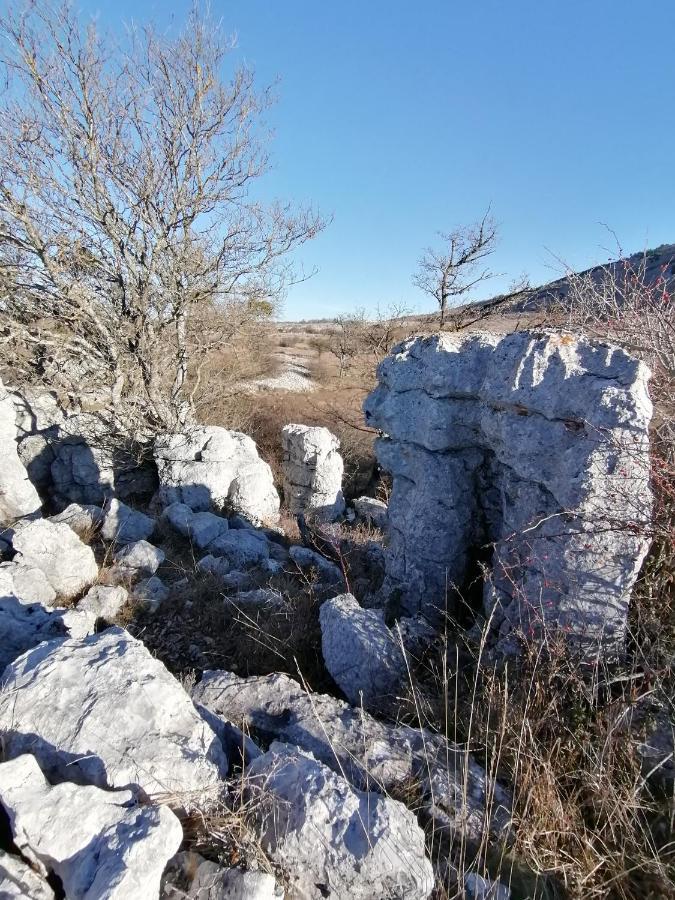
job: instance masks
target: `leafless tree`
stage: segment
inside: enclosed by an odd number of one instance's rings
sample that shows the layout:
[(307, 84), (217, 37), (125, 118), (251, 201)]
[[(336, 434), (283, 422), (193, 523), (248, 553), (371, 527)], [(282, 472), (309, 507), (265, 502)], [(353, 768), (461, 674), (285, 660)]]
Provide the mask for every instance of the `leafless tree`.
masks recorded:
[(439, 322), (441, 329), (445, 324), (448, 307), (482, 281), (492, 277), (493, 273), (481, 264), (493, 252), (497, 237), (497, 225), (488, 210), (481, 220), (471, 225), (459, 227), (448, 233), (439, 233), (442, 243), (441, 249), (427, 248), (420, 259), (417, 273), (413, 277), (413, 284), (435, 299), (439, 307)]
[(413, 334), (416, 330), (416, 324), (410, 317), (410, 311), (404, 304), (394, 303), (383, 309), (378, 305), (373, 315), (369, 316), (364, 322), (363, 344), (372, 355), (376, 362), (380, 362), (391, 350), (393, 346)]
[(337, 358), (339, 367), (339, 378), (343, 377), (356, 356), (363, 350), (364, 342), (365, 314), (361, 309), (352, 314), (340, 315), (334, 319), (334, 328), (330, 333), (328, 346), (329, 352)]
[(8, 8), (0, 18), (0, 60), (6, 84), (0, 104), (0, 328), (6, 351), (20, 360), (26, 374), (103, 387), (112, 410), (128, 416), (134, 409), (151, 428), (171, 428), (190, 419), (194, 397), (193, 354), (227, 338), (232, 322), (226, 314), (234, 309), (234, 320), (265, 315), (293, 276), (287, 253), (324, 227), (321, 218), (309, 208), (295, 211), (282, 203), (265, 206), (252, 197), (251, 187), (268, 170), (267, 137), (261, 118), (270, 102), (270, 91), (257, 92), (251, 71), (243, 67), (224, 77), (231, 44), (219, 27), (193, 7), (182, 33), (170, 38), (149, 27), (129, 30), (120, 42), (81, 20), (68, 3), (55, 7), (39, 0)]

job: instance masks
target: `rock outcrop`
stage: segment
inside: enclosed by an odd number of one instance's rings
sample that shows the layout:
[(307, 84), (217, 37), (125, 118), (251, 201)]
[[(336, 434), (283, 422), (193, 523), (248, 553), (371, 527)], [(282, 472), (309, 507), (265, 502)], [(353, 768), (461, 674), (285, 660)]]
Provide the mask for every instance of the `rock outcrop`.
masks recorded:
[(64, 783), (50, 786), (33, 756), (26, 754), (0, 765), (0, 802), (8, 815), (14, 842), (21, 852), (43, 876), (53, 873), (57, 875), (69, 900), (85, 900), (96, 897), (127, 899), (158, 897), (162, 873), (168, 861), (179, 848), (183, 835), (179, 820), (169, 808), (160, 806), (137, 805), (130, 791), (104, 791), (97, 787)]
[(375, 447), (381, 465), (394, 476), (389, 510), (390, 540), (386, 557), (388, 592), (396, 591), (405, 611), (439, 615), (444, 611), (452, 585), (463, 583), (480, 547), (493, 543), (492, 576), (484, 594), (485, 611), (501, 649), (514, 649), (517, 636), (534, 636), (553, 631), (587, 648), (617, 650), (624, 640), (630, 594), (650, 542), (646, 534), (651, 508), (648, 451), (648, 428), (652, 410), (647, 391), (648, 369), (621, 349), (598, 341), (547, 332), (518, 332), (510, 334), (447, 334), (408, 341), (398, 346), (378, 368), (379, 385), (364, 403), (367, 423), (385, 433)]
[(497, 783), (460, 747), (426, 730), (383, 723), (366, 712), (327, 695), (309, 693), (290, 677), (280, 674), (242, 678), (224, 671), (207, 671), (191, 693), (198, 708), (228, 723), (244, 726), (266, 743), (273, 739), (300, 747), (346, 778), (357, 789), (387, 791), (412, 783), (419, 785), (422, 808), (438, 825), (462, 836), (465, 841), (479, 843), (487, 832), (498, 841), (509, 839), (511, 798), (508, 793)]
[(114, 627), (80, 641), (71, 640), (46, 642), (15, 660), (4, 672), (0, 694), (0, 728), (3, 732), (6, 758), (10, 759), (27, 752), (34, 754), (46, 776), (52, 781), (66, 780), (108, 788), (140, 788), (144, 795), (168, 797), (175, 804), (189, 806), (198, 799), (217, 794), (221, 777), (227, 773), (227, 760), (219, 741), (197, 712), (181, 686), (146, 648), (121, 628)]
[(0, 849), (0, 897), (5, 900), (54, 900), (54, 894), (48, 882), (34, 871), (20, 856), (6, 853)]
[(335, 521), (344, 511), (345, 503), (342, 492), (343, 460), (339, 453), (339, 441), (327, 428), (293, 424), (288, 424), (282, 430), (284, 494), (287, 507), (292, 514), (305, 513), (320, 521), (329, 522)]
[(362, 792), (351, 787), (346, 780), (308, 754), (288, 745), (274, 742), (268, 752), (254, 760), (248, 770), (247, 793), (255, 799), (254, 812), (261, 835), (261, 846), (284, 869), (291, 886), (291, 894), (299, 900), (321, 900), (326, 897), (349, 897), (355, 900), (423, 900), (430, 895), (434, 882), (433, 869), (425, 853), (425, 839), (414, 815), (401, 803), (372, 792)]
[(279, 499), (270, 467), (260, 458), (254, 441), (245, 434), (215, 426), (199, 426), (185, 433), (164, 435), (156, 440), (154, 453), (160, 480), (160, 501), (166, 505), (182, 502), (194, 511), (224, 510), (238, 512), (257, 524), (277, 521), (279, 514)]
[(16, 413), (12, 397), (0, 379), (0, 525), (8, 525), (22, 517), (39, 514), (41, 503), (38, 493), (29, 479), (27, 470), (18, 455), (17, 440)]

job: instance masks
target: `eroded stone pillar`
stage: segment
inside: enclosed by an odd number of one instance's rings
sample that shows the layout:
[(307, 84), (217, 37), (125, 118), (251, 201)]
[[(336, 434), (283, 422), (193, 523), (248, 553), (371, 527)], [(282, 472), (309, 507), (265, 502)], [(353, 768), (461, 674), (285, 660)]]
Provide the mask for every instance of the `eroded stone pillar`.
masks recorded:
[(307, 513), (320, 521), (333, 521), (343, 513), (345, 506), (342, 490), (343, 461), (338, 451), (340, 442), (327, 428), (288, 423), (282, 430), (284, 493), (286, 503), (291, 513)]
[(508, 334), (440, 335), (408, 341), (398, 346), (378, 369), (379, 385), (364, 402), (367, 423), (385, 433), (375, 447), (381, 465), (394, 476), (389, 511), (390, 541), (386, 556), (388, 591), (397, 591), (404, 611), (438, 618), (480, 549), (492, 544), (492, 575), (485, 587), (484, 603), (497, 642), (505, 649), (519, 638), (553, 631), (584, 643), (617, 648), (624, 640), (630, 594), (649, 546), (648, 527), (651, 513), (648, 428), (652, 409), (647, 390), (649, 372), (645, 365), (615, 346), (567, 334), (539, 331)]

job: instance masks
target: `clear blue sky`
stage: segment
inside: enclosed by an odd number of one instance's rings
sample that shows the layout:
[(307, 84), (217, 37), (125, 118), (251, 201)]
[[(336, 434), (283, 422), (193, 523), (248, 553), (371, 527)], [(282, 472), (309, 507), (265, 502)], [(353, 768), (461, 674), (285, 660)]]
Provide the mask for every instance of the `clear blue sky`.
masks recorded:
[[(269, 117), (275, 130), (274, 165), (266, 189), (271, 194), (314, 203), (335, 218), (327, 231), (298, 255), (305, 267), (318, 266), (318, 276), (290, 290), (285, 307), (286, 318), (331, 316), (357, 307), (403, 301), (416, 310), (431, 307), (410, 281), (420, 253), (439, 229), (474, 220), (490, 204), (501, 226), (501, 241), (492, 263), (506, 275), (481, 293), (496, 293), (524, 271), (538, 284), (559, 274), (551, 252), (577, 268), (605, 260), (611, 239), (600, 223), (610, 224), (628, 251), (675, 240), (675, 0), (333, 0), (212, 0), (212, 10), (239, 39), (234, 58), (254, 66), (262, 84), (280, 76), (279, 102)], [(167, 23), (184, 15), (187, 2), (80, 0), (81, 7), (111, 24), (134, 17)]]

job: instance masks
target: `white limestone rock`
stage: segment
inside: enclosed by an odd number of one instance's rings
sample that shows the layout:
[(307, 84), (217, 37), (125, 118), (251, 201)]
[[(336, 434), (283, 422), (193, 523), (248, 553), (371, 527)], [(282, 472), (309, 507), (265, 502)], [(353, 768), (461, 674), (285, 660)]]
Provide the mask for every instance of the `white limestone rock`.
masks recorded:
[(73, 609), (61, 607), (46, 607), (40, 603), (28, 602), (19, 596), (15, 588), (10, 569), (0, 569), (0, 671), (28, 650), (45, 641), (63, 640), (69, 637), (84, 637), (94, 630), (94, 619)]
[(29, 604), (40, 604), (47, 608), (52, 606), (56, 598), (56, 592), (45, 575), (42, 569), (15, 560), (0, 563), (0, 569), (10, 575), (12, 579), (14, 592), (21, 602)]
[(94, 585), (77, 605), (77, 610), (90, 613), (97, 619), (100, 618), (111, 621), (116, 617), (128, 601), (128, 592), (123, 586)]
[(275, 877), (267, 873), (258, 871), (246, 871), (236, 868), (224, 868), (194, 852), (179, 852), (171, 862), (163, 878), (162, 900), (279, 900), (283, 894), (277, 894)]
[(286, 744), (274, 742), (268, 752), (254, 760), (248, 769), (247, 793), (260, 801), (253, 806), (263, 848), (284, 870), (290, 882), (291, 894), (299, 900), (321, 900), (328, 896), (351, 898), (355, 900), (405, 900), (422, 900), (431, 894), (434, 883), (433, 868), (426, 856), (424, 835), (414, 815), (401, 803), (372, 792), (362, 792), (351, 787), (347, 781), (312, 756)]
[(227, 759), (216, 737), (198, 714), (181, 686), (142, 644), (121, 628), (113, 627), (80, 641), (69, 640), (44, 644), (24, 654), (5, 669), (0, 694), (0, 728), (4, 733), (6, 757), (10, 759), (28, 751), (34, 754), (49, 780), (66, 780), (108, 788), (138, 787), (147, 796), (166, 796), (174, 804), (192, 805), (197, 799), (215, 795), (220, 789), (220, 780), (227, 770)]
[(269, 557), (269, 543), (266, 537), (260, 532), (242, 529), (226, 531), (210, 543), (207, 548), (210, 554), (214, 556), (221, 556), (227, 558), (231, 568), (242, 570), (261, 563)]
[(93, 552), (68, 525), (47, 520), (36, 520), (25, 525), (16, 531), (13, 537), (13, 546), (16, 552), (15, 561), (23, 565), (40, 569), (44, 574), (58, 596), (64, 599), (72, 599), (92, 584), (98, 576), (98, 568)]
[(194, 514), (190, 523), (190, 536), (192, 541), (198, 548), (203, 549), (208, 547), (218, 538), (229, 530), (228, 522), (225, 518), (206, 511), (201, 511)]
[(88, 505), (83, 505), (76, 503), (71, 503), (61, 512), (55, 515), (49, 517), (49, 520), (56, 523), (65, 523), (81, 537), (90, 537), (97, 531), (103, 520), (104, 515), (101, 508), (92, 504)]
[(167, 434), (156, 440), (154, 453), (160, 480), (160, 499), (163, 504), (184, 503), (195, 511), (223, 510), (239, 512), (256, 524), (277, 522), (279, 514), (279, 498), (274, 485), (271, 469), (259, 456), (255, 442), (247, 435), (215, 426), (200, 426), (182, 434)]
[(0, 379), (0, 525), (9, 525), (21, 517), (40, 514), (41, 502), (36, 489), (30, 481), (25, 467), (18, 456), (17, 443), (16, 411), (12, 397)]
[(163, 518), (170, 523), (174, 529), (200, 549), (204, 549), (212, 542), (230, 529), (227, 519), (207, 511), (194, 512), (190, 507), (185, 504), (176, 502), (167, 506), (163, 512)]
[(314, 570), (318, 575), (320, 579), (328, 584), (333, 584), (337, 585), (342, 583), (343, 578), (342, 573), (336, 564), (332, 563), (320, 554), (306, 547), (296, 545), (289, 547), (289, 558), (301, 569)]
[(6, 900), (53, 900), (54, 894), (47, 881), (39, 875), (20, 857), (0, 850), (0, 898)]
[(351, 704), (373, 710), (384, 709), (390, 705), (392, 700), (404, 690), (407, 682), (407, 668), (400, 641), (385, 624), (381, 610), (363, 609), (351, 594), (343, 594), (322, 603), (319, 615), (322, 638), (322, 652), (326, 667)]
[(387, 531), (388, 521), (388, 509), (387, 504), (380, 500), (370, 497), (364, 496), (353, 500), (353, 506), (356, 513), (357, 520), (373, 526), (383, 531)]
[(119, 544), (126, 544), (150, 538), (155, 528), (156, 523), (155, 519), (143, 513), (128, 506), (116, 498), (112, 498), (106, 502), (104, 509), (104, 517), (100, 535), (104, 540), (113, 541)]
[(193, 510), (186, 504), (179, 502), (174, 502), (165, 507), (162, 513), (162, 518), (170, 524), (172, 528), (184, 537), (189, 539), (190, 533), (190, 524), (194, 516)]
[(344, 512), (345, 504), (342, 492), (343, 460), (339, 453), (339, 441), (327, 428), (293, 424), (288, 424), (282, 430), (284, 493), (286, 504), (292, 514), (305, 513), (320, 521), (329, 522), (335, 521)]
[(126, 570), (135, 574), (143, 574), (149, 577), (153, 575), (165, 559), (165, 552), (144, 540), (140, 540), (124, 545), (116, 550), (113, 557), (116, 567), (122, 570)]
[(140, 581), (134, 586), (133, 595), (135, 600), (144, 604), (152, 612), (156, 611), (170, 596), (170, 590), (159, 577), (154, 576)]
[(226, 671), (206, 671), (192, 690), (192, 697), (198, 709), (222, 720), (242, 727), (265, 743), (274, 739), (300, 747), (346, 778), (357, 788), (385, 792), (413, 782), (419, 785), (423, 808), (442, 827), (478, 846), (488, 833), (493, 844), (509, 840), (512, 801), (508, 792), (485, 772), (463, 748), (426, 730), (381, 722), (366, 712), (328, 695), (309, 693), (287, 675), (279, 674), (242, 678)]
[(179, 848), (183, 835), (179, 820), (167, 806), (137, 806), (131, 791), (104, 791), (97, 787), (64, 783), (50, 786), (33, 755), (25, 754), (0, 765), (0, 802), (8, 815), (14, 841), (20, 851), (45, 877), (52, 871), (58, 876), (69, 900), (92, 900), (96, 898), (149, 898), (158, 896), (162, 872), (166, 864)]
[(648, 428), (652, 410), (647, 390), (649, 372), (643, 364), (618, 347), (567, 334), (523, 331), (509, 334), (445, 334), (408, 341), (396, 347), (378, 369), (379, 384), (364, 403), (367, 423), (385, 433), (375, 447), (381, 465), (394, 476), (389, 510), (390, 540), (386, 552), (387, 590), (400, 592), (405, 612), (439, 617), (445, 609), (448, 586), (461, 585), (476, 548), (494, 542), (491, 583), (485, 587), (485, 612), (494, 625), (494, 642), (504, 650), (514, 649), (514, 641), (553, 631), (591, 652), (619, 650), (624, 640), (630, 594), (650, 542), (646, 534), (651, 511)]

